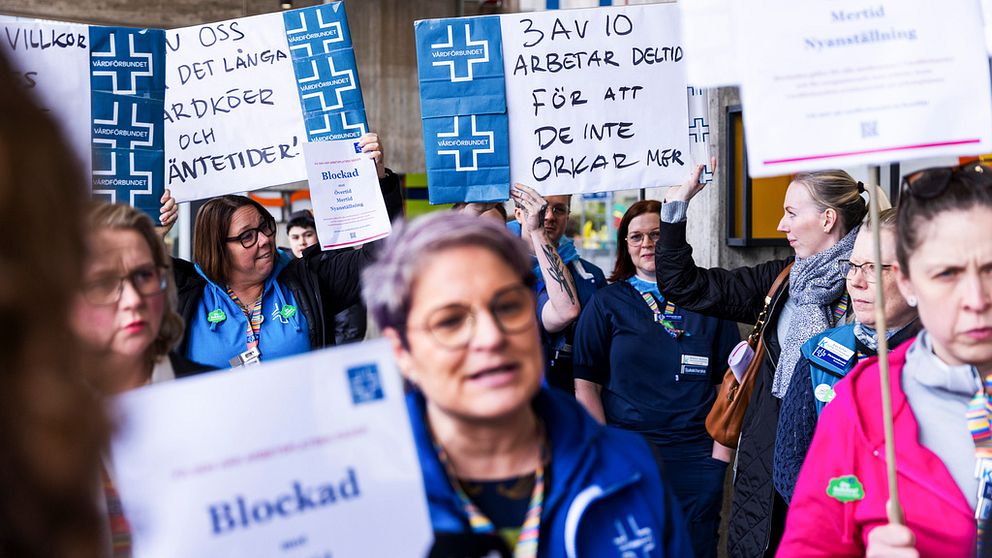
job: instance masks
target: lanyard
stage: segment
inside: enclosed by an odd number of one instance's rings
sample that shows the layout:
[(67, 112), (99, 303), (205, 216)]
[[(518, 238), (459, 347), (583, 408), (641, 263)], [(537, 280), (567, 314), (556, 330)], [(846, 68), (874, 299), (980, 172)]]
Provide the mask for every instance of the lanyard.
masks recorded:
[(684, 335), (689, 335), (685, 330), (677, 327), (674, 322), (682, 320), (682, 316), (676, 313), (676, 307), (670, 301), (666, 301), (664, 313), (659, 310), (659, 306), (654, 296), (649, 292), (644, 292), (640, 294), (652, 312), (655, 322), (662, 325), (667, 334), (674, 339), (678, 339)]
[(989, 400), (988, 393), (992, 388), (992, 373), (985, 377), (982, 388), (978, 390), (969, 404), (966, 416), (969, 429), (976, 447), (976, 462), (975, 475), (979, 482), (977, 504), (975, 515), (977, 521), (978, 537), (978, 549), (980, 554), (985, 522), (992, 512), (992, 429), (990, 429), (990, 417), (992, 417), (992, 401)]
[(246, 341), (247, 351), (257, 348), (259, 341), (262, 318), (262, 295), (257, 299), (250, 311), (239, 299), (232, 289), (228, 288), (227, 293), (231, 298), (241, 309), (248, 321), (248, 325), (246, 329)]
[[(544, 479), (545, 461), (547, 450), (546, 445), (542, 442), (541, 453), (541, 462), (535, 474), (534, 488), (514, 551), (514, 558), (536, 558), (537, 554), (540, 525), (545, 489)], [(451, 484), (454, 488), (462, 506), (469, 519), (470, 525), (474, 533), (485, 534), (496, 533), (495, 527), (489, 518), (485, 516), (471, 500), (465, 492), (457, 478), (449, 459), (443, 448), (435, 442), (434, 446), (439, 459), (445, 468)]]
[(850, 297), (849, 293), (845, 291), (843, 295), (833, 310), (833, 325), (835, 326), (840, 323), (846, 314), (850, 304)]

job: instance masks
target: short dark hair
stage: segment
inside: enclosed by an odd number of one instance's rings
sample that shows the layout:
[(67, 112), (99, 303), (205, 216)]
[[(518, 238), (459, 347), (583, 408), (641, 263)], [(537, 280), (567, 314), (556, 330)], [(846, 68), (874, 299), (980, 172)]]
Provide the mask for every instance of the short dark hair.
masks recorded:
[(315, 220), (311, 212), (307, 210), (301, 210), (291, 214), (286, 226), (287, 235), (293, 227), (300, 227), (306, 229), (316, 229), (315, 224)]
[(920, 172), (949, 172), (946, 188), (938, 195), (921, 199), (912, 193), (912, 177), (910, 186), (901, 193), (898, 205), (896, 253), (903, 275), (909, 276), (908, 260), (922, 242), (923, 225), (937, 218), (940, 214), (951, 211), (966, 211), (975, 207), (992, 208), (992, 168), (975, 162), (957, 167), (940, 169), (930, 169)]
[(228, 230), (234, 213), (242, 207), (253, 206), (264, 219), (274, 226), (275, 222), (273, 217), (262, 205), (248, 197), (237, 195), (226, 195), (212, 199), (202, 206), (197, 214), (194, 229), (193, 256), (195, 261), (210, 280), (216, 283), (225, 283), (227, 279), (227, 271), (231, 265), (227, 249)]
[(642, 200), (633, 204), (626, 212), (622, 218), (617, 230), (616, 245), (617, 255), (614, 269), (608, 281), (615, 282), (628, 279), (636, 274), (636, 270), (628, 251), (626, 239), (631, 221), (638, 216), (648, 213), (660, 214), (661, 202), (654, 200)]

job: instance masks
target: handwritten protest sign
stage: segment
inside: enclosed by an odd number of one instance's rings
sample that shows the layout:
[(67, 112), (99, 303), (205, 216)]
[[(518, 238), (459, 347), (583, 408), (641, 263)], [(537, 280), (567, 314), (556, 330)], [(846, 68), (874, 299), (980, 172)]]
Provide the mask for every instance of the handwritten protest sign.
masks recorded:
[(350, 34), (343, 4), (337, 2), (308, 8), (244, 18), (167, 31), (168, 54), (166, 112), (167, 131), (165, 153), (167, 160), (167, 184), (179, 202), (304, 180), (307, 174), (301, 147), (305, 142), (357, 138), (368, 130)]
[(93, 194), (110, 202), (128, 203), (145, 211), (157, 219), (159, 203), (163, 188), (163, 151), (164, 147), (163, 110), (165, 65), (164, 32), (160, 30), (94, 26), (9, 18), (0, 19), (0, 47), (10, 58), (20, 84), (35, 93), (40, 102), (58, 119), (85, 172), (92, 177)]
[(358, 245), (385, 237), (392, 229), (378, 180), (375, 164), (362, 150), (357, 142), (349, 140), (334, 141), (303, 144), (317, 233), (322, 249), (338, 249)]
[[(684, 181), (689, 157), (687, 91), (677, 7), (669, 4), (417, 21), (416, 27), (426, 155), (431, 203), (506, 200), (510, 181), (532, 185), (545, 195), (594, 192), (670, 185)], [(505, 95), (505, 110), (497, 97)], [(504, 83), (493, 82), (501, 73)]]
[(221, 372), (135, 390), (115, 400), (122, 426), (113, 441), (113, 476), (133, 533), (135, 558), (245, 556), (422, 557), (427, 554), (431, 532), (421, 474), (398, 373), (391, 359), (388, 344), (382, 340), (277, 361), (239, 372)]
[(937, 156), (979, 154), (992, 149), (992, 111), (988, 62), (984, 45), (982, 21), (978, 2), (956, 1), (937, 4), (923, 0), (880, 0), (867, 7), (846, 2), (801, 4), (784, 0), (772, 0), (758, 5), (733, 3), (743, 59), (749, 61), (742, 69), (742, 96), (750, 173), (754, 176), (769, 176), (809, 170)]

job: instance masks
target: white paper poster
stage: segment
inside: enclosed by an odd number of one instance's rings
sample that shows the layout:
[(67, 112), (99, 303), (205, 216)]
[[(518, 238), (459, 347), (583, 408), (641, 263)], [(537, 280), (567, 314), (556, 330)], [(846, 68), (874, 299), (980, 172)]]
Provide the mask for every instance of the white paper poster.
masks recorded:
[(690, 160), (687, 136), (686, 76), (678, 7), (674, 4), (505, 15), (501, 17), (503, 59), (506, 88), (506, 105), (510, 120), (510, 180), (532, 186), (545, 195), (577, 193), (668, 186), (684, 181)]
[(373, 556), (423, 558), (432, 540), (422, 478), (403, 397), (403, 388), (386, 341), (378, 341), (320, 351), (236, 371), (223, 371), (134, 390), (115, 400), (123, 425), (113, 441), (113, 474), (132, 530), (135, 558), (216, 557), (227, 556), (323, 558), (365, 558)]
[(35, 95), (44, 108), (50, 111), (60, 123), (63, 131), (87, 174), (91, 173), (91, 122), (89, 116), (91, 108), (89, 25), (0, 17), (0, 30), (3, 34), (1, 48), (15, 68), (15, 80)]
[(732, 0), (682, 0), (678, 4), (682, 17), (682, 26), (685, 46), (690, 55), (687, 59), (686, 69), (688, 81), (698, 87), (709, 88), (738, 85), (740, 81), (739, 75), (740, 61), (735, 55), (738, 51), (736, 38), (737, 28), (733, 19)]
[(958, 0), (936, 3), (924, 0), (879, 0), (869, 5), (851, 0), (800, 2), (769, 0), (760, 4), (733, 2), (740, 35), (739, 47), (748, 63), (741, 82), (750, 172), (752, 176), (769, 176), (804, 171), (936, 156), (978, 154), (992, 150), (992, 99), (979, 3), (969, 0)]
[(329, 142), (308, 143), (303, 146), (306, 159), (312, 205), (319, 242), (323, 250), (344, 248), (358, 245), (389, 236), (391, 225), (379, 184), (374, 161), (363, 153), (356, 140), (340, 140)]
[(357, 138), (368, 131), (356, 64), (343, 3), (335, 2), (308, 8), (260, 15), (167, 31), (166, 154), (166, 184), (179, 202), (306, 180), (306, 170), (302, 148), (306, 142)]

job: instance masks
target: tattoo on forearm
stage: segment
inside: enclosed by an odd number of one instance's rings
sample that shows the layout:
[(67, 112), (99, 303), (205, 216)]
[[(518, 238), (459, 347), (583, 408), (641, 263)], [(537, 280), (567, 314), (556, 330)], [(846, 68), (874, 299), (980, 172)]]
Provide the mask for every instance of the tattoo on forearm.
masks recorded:
[(542, 248), (550, 264), (550, 273), (551, 277), (561, 288), (568, 296), (571, 304), (575, 304), (575, 296), (570, 285), (565, 275), (565, 271), (564, 264), (554, 247), (549, 244), (544, 244)]

